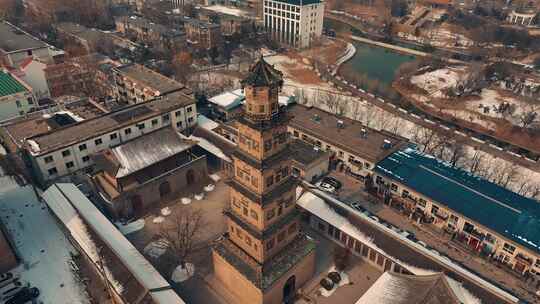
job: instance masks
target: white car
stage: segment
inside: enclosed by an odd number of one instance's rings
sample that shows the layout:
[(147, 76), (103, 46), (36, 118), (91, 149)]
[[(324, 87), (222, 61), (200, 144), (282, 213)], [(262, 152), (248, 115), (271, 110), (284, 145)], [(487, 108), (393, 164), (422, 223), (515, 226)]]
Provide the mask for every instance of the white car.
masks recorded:
[(321, 190), (329, 193), (334, 194), (336, 191), (335, 187), (327, 183), (322, 182), (320, 182), (315, 185)]

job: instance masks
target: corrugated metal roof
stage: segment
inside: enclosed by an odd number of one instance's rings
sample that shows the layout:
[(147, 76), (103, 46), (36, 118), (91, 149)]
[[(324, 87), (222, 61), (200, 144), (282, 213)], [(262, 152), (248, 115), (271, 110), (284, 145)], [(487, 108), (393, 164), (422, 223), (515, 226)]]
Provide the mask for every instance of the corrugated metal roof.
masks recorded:
[(391, 178), (421, 194), (437, 202), (446, 206), (452, 210), (467, 217), (513, 241), (540, 253), (540, 203), (522, 196), (495, 184), (475, 176), (458, 168), (453, 168), (448, 164), (410, 148), (395, 152), (377, 164), (375, 172)]
[(155, 303), (164, 304), (181, 304), (185, 303), (172, 289), (170, 285), (143, 256), (118, 230), (82, 193), (74, 184), (55, 184), (45, 191), (44, 198), (49, 206), (53, 207), (55, 212), (61, 221), (69, 223), (75, 214), (78, 214), (85, 222), (114, 253), (139, 282), (148, 291)]
[(184, 151), (194, 146), (196, 142), (184, 139), (171, 128), (164, 128), (157, 131), (142, 136), (119, 146), (112, 148), (111, 151), (120, 165), (120, 167), (116, 175), (117, 178), (123, 177), (133, 173), (172, 156)]

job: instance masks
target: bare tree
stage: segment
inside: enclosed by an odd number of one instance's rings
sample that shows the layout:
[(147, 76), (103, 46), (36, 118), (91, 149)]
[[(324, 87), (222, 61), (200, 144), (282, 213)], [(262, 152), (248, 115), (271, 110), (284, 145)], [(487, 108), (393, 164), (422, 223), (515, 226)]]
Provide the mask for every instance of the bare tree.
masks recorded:
[(538, 112), (536, 111), (540, 110), (540, 106), (532, 105), (529, 104), (526, 108), (519, 116), (520, 121), (522, 129), (527, 129), (532, 125), (538, 121)]
[(193, 60), (192, 55), (188, 52), (180, 52), (175, 54), (173, 58), (171, 63), (175, 73), (176, 79), (185, 83), (189, 80), (189, 78), (193, 72), (192, 64)]
[(187, 260), (193, 253), (198, 240), (198, 236), (204, 226), (203, 214), (201, 209), (193, 210), (189, 209), (177, 211), (170, 217), (170, 222), (161, 227), (158, 233), (158, 237), (157, 246), (168, 249), (171, 253), (175, 263), (180, 265), (184, 270), (186, 266)]

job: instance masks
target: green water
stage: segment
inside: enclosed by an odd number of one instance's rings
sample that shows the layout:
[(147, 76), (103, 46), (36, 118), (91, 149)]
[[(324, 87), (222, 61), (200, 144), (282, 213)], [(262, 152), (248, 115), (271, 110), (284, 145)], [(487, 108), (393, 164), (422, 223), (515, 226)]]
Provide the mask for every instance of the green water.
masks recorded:
[(414, 56), (402, 54), (385, 48), (373, 46), (358, 42), (353, 42), (356, 48), (356, 52), (355, 56), (345, 63), (341, 68), (348, 70), (353, 70), (361, 74), (365, 74), (368, 78), (377, 80), (386, 85), (390, 85), (394, 79), (396, 70), (398, 69), (400, 65), (406, 62), (412, 61), (416, 58)]

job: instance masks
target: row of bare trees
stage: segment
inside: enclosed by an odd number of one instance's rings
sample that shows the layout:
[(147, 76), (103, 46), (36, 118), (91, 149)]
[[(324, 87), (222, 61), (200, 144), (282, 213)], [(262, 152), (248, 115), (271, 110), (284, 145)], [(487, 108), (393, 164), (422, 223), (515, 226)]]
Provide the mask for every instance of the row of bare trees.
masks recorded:
[(499, 185), (513, 190), (522, 195), (538, 199), (540, 198), (540, 180), (530, 171), (524, 170), (519, 166), (470, 147), (460, 138), (456, 137), (453, 133), (444, 133), (420, 126), (407, 121), (389, 112), (383, 110), (365, 101), (358, 100), (359, 98), (319, 91), (316, 99), (304, 89), (297, 88), (295, 94), (298, 103), (315, 106), (335, 114), (344, 116), (359, 121), (367, 127), (390, 132), (407, 138), (418, 145), (419, 151), (436, 157), (448, 163), (453, 167), (460, 168)]

